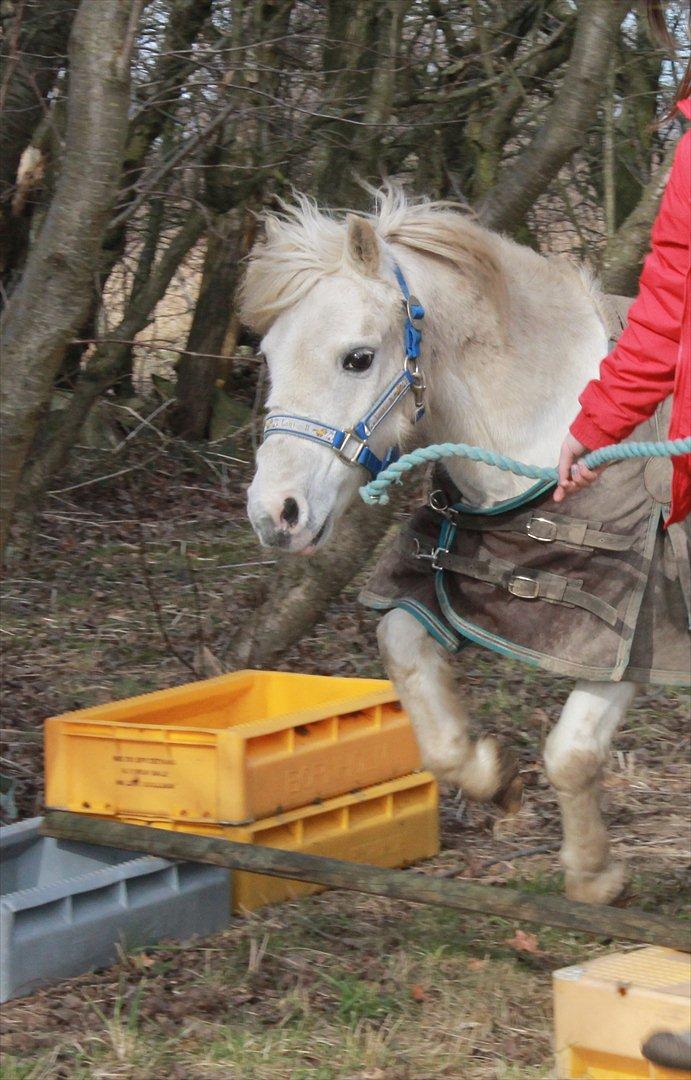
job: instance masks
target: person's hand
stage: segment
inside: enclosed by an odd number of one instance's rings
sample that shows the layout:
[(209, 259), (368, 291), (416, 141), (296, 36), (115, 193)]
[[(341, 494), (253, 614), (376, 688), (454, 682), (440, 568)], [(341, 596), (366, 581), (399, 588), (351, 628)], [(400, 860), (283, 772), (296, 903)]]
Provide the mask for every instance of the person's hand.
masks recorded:
[(566, 437), (561, 448), (558, 467), (559, 482), (553, 496), (554, 501), (558, 503), (564, 500), (566, 496), (591, 484), (596, 480), (602, 469), (592, 470), (583, 465), (578, 459), (588, 452), (588, 448), (569, 433)]

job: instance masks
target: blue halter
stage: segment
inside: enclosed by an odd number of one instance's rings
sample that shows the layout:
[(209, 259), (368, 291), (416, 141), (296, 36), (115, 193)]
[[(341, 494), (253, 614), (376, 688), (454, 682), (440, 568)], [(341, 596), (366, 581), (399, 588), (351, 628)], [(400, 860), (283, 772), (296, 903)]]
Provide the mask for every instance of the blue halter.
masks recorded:
[(399, 266), (394, 263), (394, 271), (405, 301), (404, 347), (405, 355), (403, 369), (392, 381), (364, 416), (352, 428), (342, 429), (304, 417), (287, 414), (274, 414), (267, 418), (264, 429), (264, 439), (274, 434), (285, 434), (307, 439), (330, 447), (347, 465), (362, 466), (373, 479), (399, 457), (398, 446), (391, 446), (381, 460), (369, 449), (368, 440), (379, 425), (412, 389), (415, 401), (414, 424), (424, 416), (424, 380), (419, 364), (422, 334), (417, 324), (423, 319), (425, 313), (422, 305), (410, 292), (405, 278)]

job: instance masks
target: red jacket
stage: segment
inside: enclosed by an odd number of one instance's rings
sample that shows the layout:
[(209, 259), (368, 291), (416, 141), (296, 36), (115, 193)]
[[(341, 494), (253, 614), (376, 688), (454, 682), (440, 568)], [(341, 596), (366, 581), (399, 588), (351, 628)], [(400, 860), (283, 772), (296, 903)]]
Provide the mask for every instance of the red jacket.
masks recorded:
[[(680, 140), (652, 233), (652, 249), (646, 259), (640, 281), (638, 296), (629, 310), (627, 326), (614, 349), (601, 363), (599, 379), (589, 382), (579, 399), (582, 409), (570, 429), (575, 438), (592, 450), (620, 441), (651, 415), (662, 400), (674, 394), (668, 438), (686, 437), (691, 432), (691, 129)], [(691, 510), (691, 454), (674, 459), (671, 511), (667, 524), (684, 519)], [(691, 118), (691, 97), (679, 103), (679, 108), (686, 118)]]

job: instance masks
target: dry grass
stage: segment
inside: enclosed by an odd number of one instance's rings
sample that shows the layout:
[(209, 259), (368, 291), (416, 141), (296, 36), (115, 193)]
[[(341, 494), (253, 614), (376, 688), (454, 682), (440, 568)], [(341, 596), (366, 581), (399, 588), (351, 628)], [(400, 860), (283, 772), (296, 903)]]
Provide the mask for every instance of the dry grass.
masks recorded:
[[(583, 938), (545, 929), (537, 934), (542, 956), (518, 951), (511, 943), (516, 927), (499, 919), (481, 919), (369, 897), (333, 892), (234, 921), (229, 931), (187, 948), (160, 947), (3, 1008), (4, 1080), (75, 1077), (188, 1078), (423, 1080), (445, 1076), (470, 1080), (536, 1080), (550, 1074), (550, 971), (603, 948)], [(50, 500), (31, 555), (15, 565), (5, 581), (3, 771), (16, 777), (22, 817), (41, 811), (40, 723), (49, 714), (188, 680), (191, 675), (164, 646), (142, 577), (139, 536), (143, 532), (150, 577), (174, 646), (188, 660), (198, 640), (199, 605), (207, 640), (219, 654), (241, 628), (272, 570), (271, 561), (254, 545), (244, 520), (243, 466), (223, 471), (182, 450), (130, 475), (131, 489), (119, 480), (80, 488)], [(487, 807), (468, 805), (450, 792), (442, 809), (444, 852), (425, 869), (444, 870), (500, 886), (508, 882), (540, 892), (559, 891), (557, 806), (541, 770), (540, 747), (563, 702), (569, 684), (470, 649), (457, 662), (479, 726), (499, 731), (521, 751), (527, 790), (525, 807), (515, 819), (500, 819)], [(632, 864), (631, 902), (651, 909), (680, 914), (687, 906), (689, 849), (688, 700), (682, 692), (653, 688), (640, 694), (611, 756), (605, 795), (615, 850)], [(353, 587), (312, 635), (283, 658), (283, 668), (344, 674), (382, 674), (374, 648), (374, 615), (356, 605)], [(114, 469), (96, 452), (81, 459), (63, 487)], [(137, 446), (118, 468), (146, 461), (151, 446)]]

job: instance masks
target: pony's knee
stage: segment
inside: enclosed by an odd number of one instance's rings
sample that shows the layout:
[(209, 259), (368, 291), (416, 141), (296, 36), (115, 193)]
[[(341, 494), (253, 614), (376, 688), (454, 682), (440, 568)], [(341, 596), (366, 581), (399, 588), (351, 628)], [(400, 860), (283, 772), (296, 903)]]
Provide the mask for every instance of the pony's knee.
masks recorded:
[(425, 629), (412, 615), (401, 609), (393, 609), (384, 616), (377, 628), (377, 637), (380, 653), (387, 670), (395, 669), (399, 676), (409, 675), (419, 670), (421, 661), (421, 654), (429, 652), (436, 653), (435, 643)]
[(565, 793), (575, 793), (593, 785), (601, 776), (604, 760), (594, 747), (565, 746), (558, 738), (547, 738), (544, 755), (545, 767), (548, 778), (556, 790)]
[(582, 683), (577, 686), (569, 697), (559, 721), (546, 740), (544, 755), (546, 772), (554, 787), (563, 792), (578, 792), (590, 786), (599, 779), (608, 756), (611, 738), (635, 692), (633, 684), (592, 684)]

